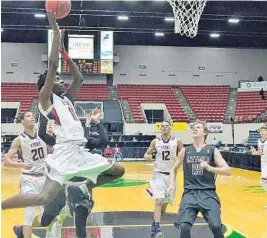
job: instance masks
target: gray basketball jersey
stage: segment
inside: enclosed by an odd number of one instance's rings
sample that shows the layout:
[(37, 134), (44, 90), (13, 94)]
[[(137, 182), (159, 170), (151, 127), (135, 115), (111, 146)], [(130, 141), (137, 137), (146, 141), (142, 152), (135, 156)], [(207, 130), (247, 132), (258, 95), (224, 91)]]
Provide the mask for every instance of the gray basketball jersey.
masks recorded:
[(35, 174), (38, 173), (44, 173), (44, 167), (45, 159), (47, 155), (47, 148), (46, 144), (37, 134), (33, 137), (30, 136), (25, 133), (23, 133), (19, 135), (19, 136), (21, 144), (21, 155), (23, 159), (24, 163), (27, 163), (33, 166), (30, 170), (22, 169), (22, 172)]
[(214, 167), (215, 165), (214, 157), (214, 153), (215, 147), (207, 145), (199, 151), (196, 151), (195, 147), (192, 145), (185, 148), (185, 155), (183, 163), (184, 177), (184, 189), (190, 190), (191, 189), (214, 189), (216, 188), (215, 184), (216, 176), (215, 174), (207, 171), (207, 170), (200, 168), (200, 163), (202, 160), (206, 161), (210, 165)]

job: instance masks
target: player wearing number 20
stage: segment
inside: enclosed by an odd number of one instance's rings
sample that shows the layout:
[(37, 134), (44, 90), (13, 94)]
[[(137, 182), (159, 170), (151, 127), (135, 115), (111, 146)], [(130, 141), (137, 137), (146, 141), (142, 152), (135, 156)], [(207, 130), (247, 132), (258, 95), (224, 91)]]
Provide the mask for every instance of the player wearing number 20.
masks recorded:
[[(21, 194), (39, 194), (42, 190), (44, 186), (45, 179), (44, 172), (44, 168), (45, 158), (47, 155), (47, 148), (46, 144), (38, 135), (35, 129), (35, 118), (32, 112), (26, 112), (21, 115), (21, 122), (23, 126), (23, 132), (19, 136), (14, 139), (9, 150), (5, 159), (4, 166), (7, 167), (20, 168), (22, 169), (22, 173), (20, 181), (21, 185)], [(23, 230), (25, 238), (31, 237), (32, 229), (32, 223), (34, 218), (35, 212), (35, 207), (25, 207), (24, 229)], [(18, 152), (23, 159), (23, 163), (19, 163), (12, 160)], [(37, 209), (42, 212), (42, 208)]]
[(171, 135), (171, 126), (170, 122), (165, 121), (161, 123), (161, 136), (153, 140), (150, 145), (144, 156), (145, 159), (150, 160), (155, 160), (154, 173), (151, 182), (150, 181), (151, 189), (146, 190), (147, 194), (153, 199), (155, 199), (154, 218), (153, 223), (151, 227), (151, 238), (157, 238), (164, 237), (160, 227), (160, 221), (162, 213), (164, 213), (167, 207), (168, 203), (171, 203), (175, 193), (169, 198), (167, 191), (169, 184), (168, 184), (170, 172), (177, 158), (178, 152), (183, 149), (183, 144), (181, 140), (177, 138), (173, 135)]

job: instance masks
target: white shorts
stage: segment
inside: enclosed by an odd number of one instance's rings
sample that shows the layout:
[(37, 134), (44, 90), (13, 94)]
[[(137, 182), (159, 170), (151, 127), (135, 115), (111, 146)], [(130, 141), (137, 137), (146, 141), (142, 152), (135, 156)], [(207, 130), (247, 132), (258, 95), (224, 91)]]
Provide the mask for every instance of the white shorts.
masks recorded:
[[(22, 174), (21, 178), (20, 185), (21, 194), (40, 194), (43, 189), (46, 178), (45, 176), (35, 176)], [(43, 212), (43, 207), (38, 207), (40, 206), (36, 207), (27, 207), (25, 208), (24, 221), (24, 225), (28, 226), (32, 226), (32, 223), (34, 219), (35, 211), (38, 211), (41, 215)]]
[(261, 176), (260, 183), (264, 190), (265, 189), (267, 192), (267, 161), (265, 160), (261, 160)]
[(63, 144), (56, 144), (53, 148), (53, 153), (48, 155), (46, 159), (46, 162), (48, 166), (47, 170), (47, 174), (50, 179), (57, 182), (62, 185), (75, 176), (82, 177), (86, 178), (94, 183), (98, 182), (97, 181), (97, 177), (103, 172), (109, 169), (113, 166), (115, 162), (103, 157), (98, 154), (92, 154), (85, 149), (84, 146), (74, 144), (67, 143)]
[(172, 205), (172, 202), (175, 196), (176, 192), (176, 187), (175, 185), (174, 191), (171, 197), (167, 195), (169, 194), (167, 192), (169, 185), (169, 175), (158, 172), (154, 172), (151, 180), (150, 183), (153, 195), (152, 199), (163, 199), (164, 201), (164, 203), (171, 203)]

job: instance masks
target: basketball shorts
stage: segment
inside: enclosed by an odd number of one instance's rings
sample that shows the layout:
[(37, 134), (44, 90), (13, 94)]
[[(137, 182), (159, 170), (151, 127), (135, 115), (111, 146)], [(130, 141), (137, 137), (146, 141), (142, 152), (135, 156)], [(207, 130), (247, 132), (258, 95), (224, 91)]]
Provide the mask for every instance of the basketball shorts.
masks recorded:
[(163, 199), (164, 203), (168, 203), (172, 204), (172, 202), (175, 196), (176, 192), (176, 185), (172, 196), (168, 196), (169, 179), (169, 175), (167, 174), (162, 173), (154, 171), (156, 172), (153, 173), (152, 180), (150, 181), (150, 185), (152, 190), (153, 196), (152, 198), (155, 199)]
[(267, 191), (267, 160), (261, 160), (261, 174), (260, 183), (263, 188), (263, 189)]
[(204, 190), (184, 190), (180, 206), (178, 213), (178, 225), (184, 223), (188, 223), (192, 225), (197, 217), (198, 212), (201, 212), (203, 216), (207, 223), (221, 224), (221, 206), (219, 198), (217, 195), (215, 190), (209, 189)]
[(106, 158), (105, 158), (98, 154), (93, 154), (87, 151), (83, 146), (75, 144), (66, 143), (64, 144), (56, 144), (53, 148), (53, 153), (48, 155), (46, 159), (47, 167), (47, 176), (52, 180), (57, 182), (62, 185), (74, 177), (82, 177), (86, 178), (94, 183), (98, 182), (97, 181), (97, 177), (102, 173), (109, 169), (113, 166), (115, 162)]
[[(42, 189), (43, 189), (45, 181), (46, 180), (45, 176), (41, 176), (24, 175), (24, 174), (21, 176), (20, 185), (21, 194), (37, 194), (41, 193)], [(36, 211), (40, 213), (41, 215), (43, 212), (43, 207), (38, 207), (40, 206), (36, 207), (26, 207), (24, 211), (24, 225), (28, 226), (32, 226), (32, 223), (34, 219), (34, 216)]]

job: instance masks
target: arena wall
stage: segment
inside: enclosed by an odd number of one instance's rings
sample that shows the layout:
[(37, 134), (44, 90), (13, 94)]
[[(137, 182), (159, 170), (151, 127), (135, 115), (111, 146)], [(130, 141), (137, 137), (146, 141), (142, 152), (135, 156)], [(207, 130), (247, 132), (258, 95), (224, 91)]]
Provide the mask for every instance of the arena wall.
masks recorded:
[[(256, 80), (260, 75), (267, 79), (267, 70), (266, 66), (267, 58), (267, 49), (232, 49), (195, 47), (193, 48), (183, 47), (143, 46), (114, 46), (114, 52), (119, 58), (119, 63), (115, 63), (114, 70), (114, 82), (117, 84), (167, 84), (224, 85), (230, 85), (237, 88), (239, 80)], [(47, 62), (42, 62), (42, 55), (47, 53), (47, 48), (46, 44), (30, 43), (1, 43), (2, 53), (1, 55), (2, 59), (1, 72), (2, 82), (27, 82), (32, 83), (36, 82), (37, 73), (43, 72), (47, 67)], [(106, 76), (85, 76), (85, 83), (106, 83)], [(64, 76), (65, 81), (69, 83), (70, 77)], [(11, 63), (18, 63), (17, 67), (13, 65)], [(13, 72), (13, 74), (7, 74), (7, 72)]]
[[(155, 133), (155, 125), (153, 124), (125, 124), (124, 129), (124, 134), (127, 135), (133, 135), (138, 133), (142, 133), (146, 135), (154, 135)], [(242, 143), (247, 139), (249, 132), (249, 130), (256, 130), (263, 124), (259, 124), (255, 123), (253, 124), (239, 124), (235, 125), (235, 143)], [(223, 124), (223, 133), (215, 133), (209, 134), (208, 139), (207, 137), (207, 142), (210, 143), (215, 136), (217, 140), (221, 140), (224, 143), (232, 144), (232, 136), (231, 125), (227, 124)], [(20, 124), (13, 124), (9, 123), (11, 124), (1, 124), (1, 129), (2, 133), (11, 134), (17, 134), (21, 132), (22, 132), (22, 125)], [(178, 137), (179, 137), (187, 144), (191, 143), (192, 139), (191, 138), (191, 131), (189, 128), (187, 131), (183, 131), (179, 132), (176, 133)]]

